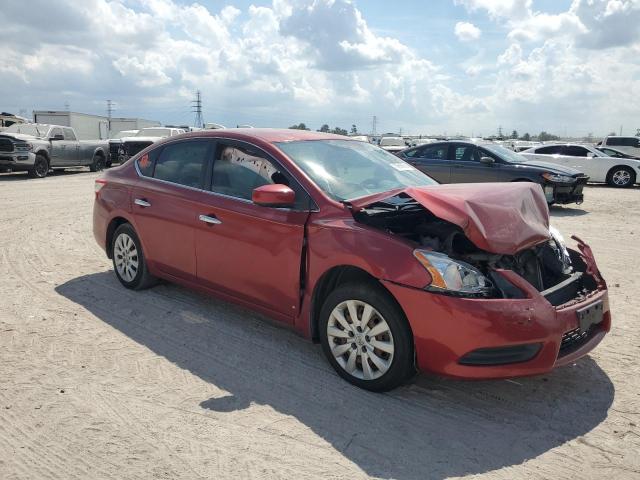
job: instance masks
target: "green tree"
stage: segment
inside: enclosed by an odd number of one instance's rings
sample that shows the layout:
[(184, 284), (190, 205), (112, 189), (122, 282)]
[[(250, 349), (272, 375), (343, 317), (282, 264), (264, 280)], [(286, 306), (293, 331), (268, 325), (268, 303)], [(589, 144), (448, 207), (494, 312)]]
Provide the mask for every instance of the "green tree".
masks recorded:
[(310, 130), (306, 125), (305, 123), (301, 123), (299, 124), (290, 126), (289, 129), (306, 130)]
[(512, 139), (518, 139), (518, 133), (515, 129), (512, 131), (511, 138)]
[(339, 127), (336, 127), (330, 132), (334, 134), (347, 136), (348, 135), (348, 131)]
[(546, 132), (547, 131), (542, 131), (538, 136), (538, 140), (541, 141), (553, 141), (558, 140), (561, 138), (557, 136)]
[(330, 128), (328, 124), (323, 124), (319, 130), (318, 130), (319, 132), (328, 133), (330, 132)]
[(532, 140), (531, 139), (531, 137), (529, 133), (525, 133), (521, 138), (521, 140), (528, 141)]
[(354, 123), (351, 128), (350, 134), (353, 135), (357, 135), (358, 133), (357, 127)]

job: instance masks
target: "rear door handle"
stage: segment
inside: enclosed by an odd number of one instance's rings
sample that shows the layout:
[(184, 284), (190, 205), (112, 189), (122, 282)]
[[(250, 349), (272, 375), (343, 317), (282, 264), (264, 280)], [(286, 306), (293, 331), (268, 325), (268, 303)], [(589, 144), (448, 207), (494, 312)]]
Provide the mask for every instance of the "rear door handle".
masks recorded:
[(152, 204), (143, 199), (136, 198), (134, 201), (135, 204), (144, 208), (150, 207), (151, 205)]
[(222, 223), (221, 221), (214, 216), (203, 215), (199, 215), (199, 220), (208, 224), (217, 225)]

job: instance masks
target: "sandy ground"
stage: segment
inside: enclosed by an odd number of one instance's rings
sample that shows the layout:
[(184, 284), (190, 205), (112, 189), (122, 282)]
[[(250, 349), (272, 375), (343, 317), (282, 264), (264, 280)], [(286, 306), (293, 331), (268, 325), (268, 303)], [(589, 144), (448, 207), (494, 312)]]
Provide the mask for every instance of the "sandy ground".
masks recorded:
[(22, 175), (0, 175), (0, 473), (0, 479), (177, 478), (382, 478), (419, 479), (461, 477), (501, 479), (525, 478), (640, 478), (640, 342), (638, 321), (640, 274), (640, 187), (625, 191), (589, 186), (584, 205), (552, 209), (553, 223), (566, 234), (575, 233), (590, 242), (609, 283), (614, 324), (612, 332), (588, 358), (545, 376), (511, 381), (461, 382), (422, 376), (390, 394), (373, 394), (352, 387), (334, 375), (318, 347), (246, 310), (168, 284), (137, 294), (118, 285), (109, 262), (93, 241), (90, 224), (95, 173), (60, 173), (42, 180), (28, 180)]

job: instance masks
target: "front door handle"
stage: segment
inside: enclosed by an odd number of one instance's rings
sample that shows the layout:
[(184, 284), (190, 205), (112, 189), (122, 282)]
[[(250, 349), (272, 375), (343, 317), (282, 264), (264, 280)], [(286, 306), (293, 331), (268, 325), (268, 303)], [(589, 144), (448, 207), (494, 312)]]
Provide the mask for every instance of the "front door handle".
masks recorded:
[(199, 215), (199, 220), (206, 223), (214, 225), (217, 225), (222, 223), (220, 220), (213, 216), (203, 215)]
[(134, 201), (135, 204), (144, 208), (150, 207), (151, 205), (152, 204), (145, 200), (144, 199), (136, 198)]

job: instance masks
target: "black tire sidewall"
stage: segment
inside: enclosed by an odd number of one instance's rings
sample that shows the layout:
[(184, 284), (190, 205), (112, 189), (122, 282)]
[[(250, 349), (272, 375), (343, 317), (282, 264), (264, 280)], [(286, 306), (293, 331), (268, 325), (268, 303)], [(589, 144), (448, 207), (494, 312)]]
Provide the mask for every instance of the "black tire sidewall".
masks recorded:
[[(339, 287), (328, 295), (321, 309), (319, 321), (319, 335), (322, 349), (330, 364), (343, 379), (361, 388), (377, 392), (388, 391), (402, 384), (409, 376), (415, 372), (413, 340), (411, 330), (404, 314), (389, 292), (372, 282), (346, 284)], [(362, 380), (351, 375), (342, 368), (331, 353), (327, 335), (327, 322), (335, 306), (347, 300), (358, 300), (368, 303), (378, 310), (390, 327), (394, 342), (394, 357), (390, 369), (380, 378), (373, 380)]]
[(92, 164), (90, 168), (92, 172), (96, 172), (104, 170), (106, 165), (104, 158), (102, 155), (96, 155)]
[[(33, 178), (44, 178), (47, 176), (49, 168), (49, 164), (47, 160), (44, 156), (40, 155), (36, 155), (36, 157), (34, 162), (33, 169), (29, 172)], [(40, 175), (37, 171), (37, 168), (38, 164), (42, 164), (43, 162), (45, 167), (44, 174)]]
[[(147, 269), (146, 262), (140, 241), (135, 231), (131, 225), (126, 223), (119, 226), (114, 233), (111, 246), (112, 261), (115, 275), (122, 285), (130, 289), (139, 289), (142, 285), (144, 276)], [(117, 238), (123, 233), (128, 235), (133, 241), (136, 247), (138, 254), (139, 267), (133, 280), (129, 282), (122, 278), (119, 273), (116, 266), (116, 258), (114, 248)]]

